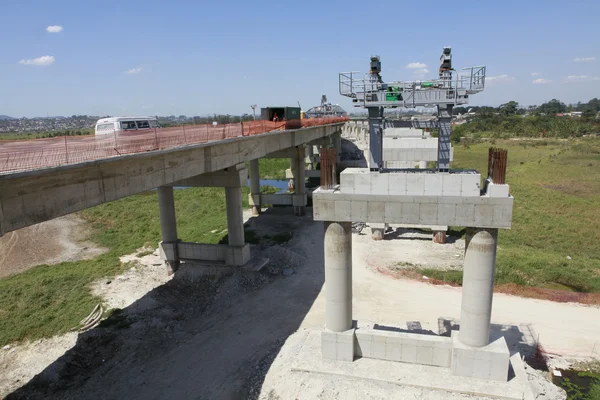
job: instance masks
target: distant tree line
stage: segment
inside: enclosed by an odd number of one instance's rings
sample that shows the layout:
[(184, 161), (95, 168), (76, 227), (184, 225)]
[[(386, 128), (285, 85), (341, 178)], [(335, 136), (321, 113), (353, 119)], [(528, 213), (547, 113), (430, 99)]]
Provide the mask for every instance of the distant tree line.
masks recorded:
[(253, 116), (248, 114), (244, 114), (240, 116), (227, 114), (214, 114), (211, 116), (198, 116), (188, 117), (184, 115), (177, 117), (174, 116), (164, 117), (157, 116), (159, 123), (164, 127), (187, 125), (211, 124), (216, 121), (218, 124), (239, 123), (245, 121), (249, 121), (253, 120)]
[(556, 99), (553, 99), (538, 106), (536, 105), (525, 107), (521, 107), (518, 102), (513, 101), (503, 104), (498, 107), (482, 106), (464, 107), (462, 106), (453, 108), (453, 114), (455, 115), (468, 113), (469, 111), (480, 114), (499, 113), (506, 116), (513, 115), (553, 115), (570, 112), (582, 112), (584, 118), (595, 118), (600, 110), (600, 100), (596, 97), (585, 103), (579, 102), (575, 104), (566, 104)]
[[(600, 121), (597, 117), (600, 110), (600, 100), (595, 98), (586, 103), (579, 102), (575, 104), (566, 105), (558, 100), (553, 99), (539, 106), (521, 107), (514, 100), (496, 107), (454, 107), (454, 114), (464, 114), (470, 111), (476, 115), (467, 117), (467, 123), (456, 125), (453, 129), (453, 141), (459, 141), (463, 136), (476, 137), (480, 136), (495, 137), (557, 137), (561, 138), (574, 137), (590, 134), (600, 133)], [(574, 112), (575, 111), (583, 112), (581, 117), (573, 117), (561, 116), (562, 113)]]

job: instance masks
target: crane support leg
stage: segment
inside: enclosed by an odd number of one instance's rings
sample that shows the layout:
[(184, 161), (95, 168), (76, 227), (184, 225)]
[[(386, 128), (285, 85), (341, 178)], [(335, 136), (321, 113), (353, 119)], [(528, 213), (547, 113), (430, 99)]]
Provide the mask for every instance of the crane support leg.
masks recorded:
[(438, 142), (438, 148), (437, 167), (439, 172), (449, 172), (451, 144), (450, 146), (451, 129), (452, 107), (453, 106), (449, 105), (447, 107), (439, 106), (438, 109), (439, 129)]
[(369, 148), (370, 170), (373, 171), (380, 171), (383, 167), (383, 139), (384, 117), (384, 111), (383, 107), (368, 107), (369, 118), (370, 140)]

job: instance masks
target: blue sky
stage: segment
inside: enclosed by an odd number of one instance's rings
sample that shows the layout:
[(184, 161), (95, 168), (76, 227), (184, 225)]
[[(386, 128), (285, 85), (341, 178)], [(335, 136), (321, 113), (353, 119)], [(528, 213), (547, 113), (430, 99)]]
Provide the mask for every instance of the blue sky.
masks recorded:
[(524, 105), (537, 104), (555, 97), (568, 103), (600, 96), (600, 40), (598, 36), (599, 0), (463, 1), (454, 3), (389, 1), (372, 2), (336, 1), (186, 1), (44, 1), (6, 0), (2, 5), (0, 64), (0, 113), (15, 117), (84, 114), (96, 115), (155, 114), (197, 115), (251, 112), (250, 105), (296, 105), (299, 100), (304, 109), (316, 105), (324, 93), (333, 102), (351, 110), (350, 102), (338, 94), (338, 71), (367, 71), (371, 54), (381, 55), (384, 80), (409, 80), (423, 73), (422, 68), (407, 68), (410, 63), (427, 64), (425, 78), (434, 78), (442, 46), (452, 45), (454, 68), (486, 64), (488, 76), (486, 90), (471, 99), (471, 105), (497, 105), (514, 99)]

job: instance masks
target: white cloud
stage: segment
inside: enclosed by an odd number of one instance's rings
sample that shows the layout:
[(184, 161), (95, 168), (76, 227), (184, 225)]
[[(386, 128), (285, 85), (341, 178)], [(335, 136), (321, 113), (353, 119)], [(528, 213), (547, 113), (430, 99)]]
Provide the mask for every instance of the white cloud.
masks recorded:
[(551, 80), (548, 80), (543, 78), (539, 78), (532, 81), (533, 84), (546, 84), (551, 82)]
[(531, 75), (535, 77), (537, 76), (541, 76), (541, 73), (537, 72), (532, 72)]
[(429, 73), (429, 70), (426, 68), (421, 68), (423, 69), (418, 69), (414, 70), (414, 73), (419, 75), (423, 75)]
[(577, 75), (575, 76), (569, 76), (566, 78), (566, 82), (572, 83), (581, 82), (596, 81), (600, 80), (600, 77), (595, 77), (584, 75)]
[(504, 75), (494, 76), (488, 76), (485, 78), (488, 83), (505, 83), (512, 82), (516, 79), (515, 78), (507, 75), (508, 74), (502, 74)]
[(141, 72), (142, 70), (142, 68), (140, 67), (136, 68), (132, 68), (126, 71), (126, 74), (137, 74)]
[(422, 69), (427, 68), (427, 64), (422, 63), (418, 62), (412, 62), (408, 64), (407, 64), (406, 68), (411, 69)]
[(64, 28), (62, 26), (56, 25), (51, 25), (46, 28), (46, 31), (50, 33), (57, 33), (63, 31)]
[(596, 60), (596, 58), (594, 57), (578, 57), (573, 60), (575, 62), (592, 62)]
[(37, 58), (25, 60), (25, 59), (20, 60), (19, 63), (25, 65), (43, 66), (47, 66), (52, 64), (55, 62), (55, 58), (52, 56), (45, 55), (47, 56), (42, 56)]

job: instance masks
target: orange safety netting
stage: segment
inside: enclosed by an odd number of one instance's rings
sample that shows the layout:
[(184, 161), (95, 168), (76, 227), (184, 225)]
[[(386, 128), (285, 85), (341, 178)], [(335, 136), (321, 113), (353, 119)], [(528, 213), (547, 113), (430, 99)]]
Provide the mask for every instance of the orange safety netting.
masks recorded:
[(277, 122), (260, 120), (238, 123), (218, 125), (205, 124), (168, 128), (149, 129), (137, 131), (118, 132), (111, 134), (92, 136), (66, 136), (44, 139), (9, 141), (0, 140), (0, 173), (15, 171), (24, 171), (95, 160), (124, 155), (216, 141), (271, 132), (344, 122), (349, 119), (346, 117), (334, 117), (283, 121)]

